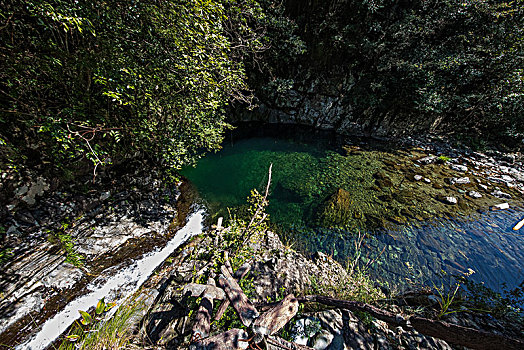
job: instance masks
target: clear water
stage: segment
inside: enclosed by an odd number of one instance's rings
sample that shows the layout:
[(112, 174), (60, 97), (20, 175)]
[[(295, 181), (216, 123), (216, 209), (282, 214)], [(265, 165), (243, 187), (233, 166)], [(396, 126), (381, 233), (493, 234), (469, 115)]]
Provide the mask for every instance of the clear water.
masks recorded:
[[(241, 213), (251, 189), (256, 188), (261, 190), (266, 186), (268, 166), (274, 164), (268, 210), (271, 222), (275, 224), (286, 239), (293, 238), (295, 247), (309, 251), (321, 250), (343, 262), (355, 256), (355, 242), (358, 232), (370, 234), (363, 243), (361, 263), (373, 262), (369, 267), (373, 276), (400, 288), (440, 283), (443, 271), (448, 275), (465, 273), (470, 269), (476, 271), (470, 278), (498, 291), (504, 283), (511, 289), (524, 280), (524, 231), (516, 232), (511, 229), (524, 215), (524, 209), (513, 201), (509, 210), (492, 212), (486, 209), (500, 201), (488, 196), (479, 201), (474, 202), (463, 195), (463, 189), (449, 188), (444, 179), (453, 175), (444, 164), (420, 168), (412, 160), (420, 155), (415, 150), (405, 150), (390, 144), (375, 144), (361, 140), (350, 140), (351, 147), (342, 147), (348, 143), (335, 142), (330, 136), (315, 133), (313, 137), (307, 137), (308, 130), (299, 130), (294, 134), (259, 136), (227, 142), (221, 151), (201, 159), (196, 167), (184, 169), (183, 174), (192, 182), (207, 205), (213, 218), (227, 215), (227, 207)], [(346, 216), (343, 221), (331, 221), (322, 216), (322, 210), (338, 190), (348, 195)], [(460, 206), (449, 206), (435, 199), (438, 195), (450, 193), (459, 198)], [(408, 180), (415, 172), (431, 179), (432, 185)], [(383, 183), (381, 174), (385, 174), (391, 184)]]

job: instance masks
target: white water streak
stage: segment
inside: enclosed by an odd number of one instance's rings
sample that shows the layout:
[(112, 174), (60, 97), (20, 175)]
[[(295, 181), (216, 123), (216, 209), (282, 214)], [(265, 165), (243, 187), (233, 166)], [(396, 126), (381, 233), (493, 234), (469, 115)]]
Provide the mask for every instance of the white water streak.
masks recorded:
[(176, 249), (189, 238), (202, 232), (203, 211), (198, 211), (190, 216), (186, 225), (176, 233), (175, 237), (169, 241), (167, 245), (163, 248), (146, 254), (140, 259), (134, 262), (133, 264), (122, 269), (113, 276), (109, 277), (102, 283), (97, 283), (94, 280), (88, 287), (92, 292), (79, 297), (71, 302), (61, 311), (52, 318), (46, 321), (39, 332), (29, 340), (22, 344), (16, 347), (16, 350), (42, 350), (47, 347), (64, 332), (79, 316), (79, 310), (86, 310), (96, 305), (101, 298), (105, 298), (119, 303), (136, 291), (148, 278), (157, 267)]

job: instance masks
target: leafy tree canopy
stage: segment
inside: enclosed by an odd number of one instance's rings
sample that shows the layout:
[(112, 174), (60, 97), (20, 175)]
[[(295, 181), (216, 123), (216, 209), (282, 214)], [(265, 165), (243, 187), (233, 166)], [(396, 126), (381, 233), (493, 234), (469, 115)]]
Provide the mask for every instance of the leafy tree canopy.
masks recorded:
[(250, 96), (245, 80), (244, 66), (241, 60), (264, 47), (261, 36), (250, 24), (254, 19), (263, 20), (263, 14), (253, 1), (220, 0), (128, 1), (6, 0), (0, 2), (0, 137), (3, 168), (24, 162), (51, 162), (60, 167), (66, 167), (83, 159), (89, 159), (97, 166), (139, 152), (170, 167), (177, 168), (192, 161), (203, 151), (219, 148), (223, 131), (230, 126), (225, 120), (225, 107), (234, 100), (249, 102)]

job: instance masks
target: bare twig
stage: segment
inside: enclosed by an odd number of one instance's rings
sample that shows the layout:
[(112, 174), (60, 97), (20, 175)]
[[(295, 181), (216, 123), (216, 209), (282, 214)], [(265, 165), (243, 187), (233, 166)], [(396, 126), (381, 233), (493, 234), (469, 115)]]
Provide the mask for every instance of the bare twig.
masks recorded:
[(260, 213), (263, 209), (267, 202), (267, 199), (271, 182), (272, 172), (272, 162), (269, 167), (268, 174), (268, 180), (263, 198), (258, 205), (256, 210), (251, 219), (248, 225), (245, 227), (241, 236), (242, 245), (246, 244), (248, 237), (252, 230), (252, 228), (257, 226), (264, 221), (268, 214), (264, 214), (262, 218), (254, 225), (253, 224), (256, 219)]

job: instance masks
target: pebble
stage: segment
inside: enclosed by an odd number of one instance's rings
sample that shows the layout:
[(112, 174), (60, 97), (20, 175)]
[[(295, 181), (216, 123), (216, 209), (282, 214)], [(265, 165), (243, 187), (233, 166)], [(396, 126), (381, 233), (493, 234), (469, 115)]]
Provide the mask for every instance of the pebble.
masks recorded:
[(424, 178), (420, 175), (414, 175), (414, 180), (416, 181), (420, 181)]
[(451, 178), (448, 180), (451, 185), (458, 184), (469, 184), (470, 182), (470, 181), (469, 177), (462, 177), (460, 178)]
[(496, 190), (491, 193), (492, 195), (498, 198), (503, 198), (510, 199), (513, 197), (509, 194), (501, 191), (500, 190)]
[(470, 197), (478, 199), (478, 198), (482, 198), (482, 194), (478, 193), (480, 192), (474, 191), (470, 191), (468, 194)]
[(466, 166), (458, 164), (451, 164), (450, 167), (453, 170), (461, 172), (467, 172), (468, 168)]

